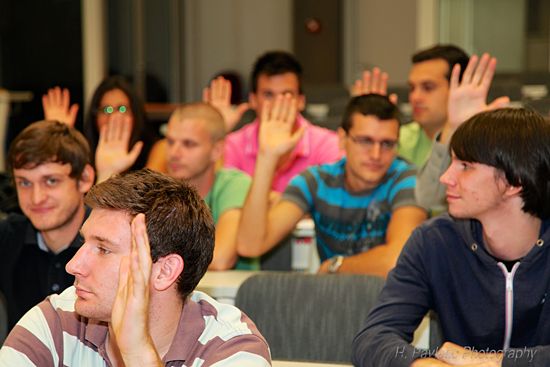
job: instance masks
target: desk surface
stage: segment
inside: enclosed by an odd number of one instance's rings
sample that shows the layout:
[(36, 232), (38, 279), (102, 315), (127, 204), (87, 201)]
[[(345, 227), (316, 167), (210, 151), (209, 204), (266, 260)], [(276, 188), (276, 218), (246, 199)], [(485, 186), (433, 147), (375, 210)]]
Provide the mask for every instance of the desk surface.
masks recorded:
[(207, 271), (206, 273), (197, 286), (197, 290), (202, 291), (217, 299), (234, 299), (238, 289), (243, 282), (251, 276), (260, 273), (259, 271), (250, 271), (231, 270), (227, 271)]

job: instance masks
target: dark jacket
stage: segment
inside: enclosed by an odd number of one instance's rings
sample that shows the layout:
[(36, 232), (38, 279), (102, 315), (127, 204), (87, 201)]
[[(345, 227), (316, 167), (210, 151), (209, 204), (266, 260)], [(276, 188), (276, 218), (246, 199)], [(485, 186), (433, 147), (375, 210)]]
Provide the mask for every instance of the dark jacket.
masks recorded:
[[(370, 314), (364, 328), (356, 337), (353, 344), (354, 364), (360, 366), (408, 366), (417, 358), (427, 356), (409, 345), (412, 340), (414, 331), (428, 310), (434, 310), (439, 316), (444, 340), (481, 351), (507, 351), (504, 356), (503, 366), (550, 366), (550, 302), (545, 302), (550, 288), (550, 220), (543, 222), (539, 241), (526, 256), (509, 271), (500, 263), (488, 254), (483, 243), (481, 224), (475, 220), (456, 220), (448, 216), (435, 218), (416, 229), (407, 242), (395, 268), (389, 275), (377, 305)], [(511, 302), (506, 303), (507, 287)]]

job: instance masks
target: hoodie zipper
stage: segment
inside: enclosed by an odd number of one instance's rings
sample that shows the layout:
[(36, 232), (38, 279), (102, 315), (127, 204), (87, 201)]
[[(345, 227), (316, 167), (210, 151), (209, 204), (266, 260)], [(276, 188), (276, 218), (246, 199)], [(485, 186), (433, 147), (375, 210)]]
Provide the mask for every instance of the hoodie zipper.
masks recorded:
[(513, 285), (513, 281), (516, 271), (520, 264), (520, 262), (516, 262), (512, 268), (512, 269), (509, 273), (504, 263), (498, 262), (498, 266), (500, 267), (504, 274), (506, 280), (505, 291), (505, 326), (504, 339), (503, 350), (509, 349), (512, 332), (513, 324), (513, 296), (514, 292)]

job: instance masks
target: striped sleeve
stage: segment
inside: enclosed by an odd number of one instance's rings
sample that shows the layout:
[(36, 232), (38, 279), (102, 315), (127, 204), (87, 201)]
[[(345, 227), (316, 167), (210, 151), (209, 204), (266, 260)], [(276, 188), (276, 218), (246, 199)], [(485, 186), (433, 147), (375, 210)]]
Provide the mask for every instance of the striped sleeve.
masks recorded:
[(310, 212), (313, 205), (313, 193), (315, 193), (317, 184), (312, 169), (307, 169), (307, 170), (296, 176), (290, 181), (282, 196), (282, 199), (290, 201), (294, 203), (305, 212)]
[(62, 351), (62, 339), (50, 330), (50, 325), (55, 324), (55, 311), (52, 306), (48, 301), (43, 301), (25, 314), (24, 316), (12, 330), (8, 336), (0, 352), (0, 367), (17, 366), (59, 366), (59, 356)]
[(0, 352), (0, 367), (25, 366), (53, 367), (64, 366), (68, 367), (85, 366), (105, 366), (105, 362), (98, 352), (83, 340), (84, 334), (80, 332), (86, 329), (83, 319), (77, 316), (74, 311), (75, 294), (74, 287), (68, 287), (61, 295), (53, 294), (26, 313), (12, 330), (8, 336)]
[(270, 351), (266, 341), (260, 333), (251, 319), (234, 306), (219, 303), (202, 292), (195, 291), (191, 299), (199, 304), (204, 322), (204, 327), (194, 350), (194, 359), (191, 365), (198, 365), (202, 367), (217, 366), (239, 366), (262, 367), (271, 365)]
[(393, 211), (400, 207), (407, 206), (419, 206), (416, 201), (415, 197), (416, 177), (416, 170), (410, 167), (396, 172), (395, 171), (396, 176), (389, 193), (389, 201), (392, 211)]

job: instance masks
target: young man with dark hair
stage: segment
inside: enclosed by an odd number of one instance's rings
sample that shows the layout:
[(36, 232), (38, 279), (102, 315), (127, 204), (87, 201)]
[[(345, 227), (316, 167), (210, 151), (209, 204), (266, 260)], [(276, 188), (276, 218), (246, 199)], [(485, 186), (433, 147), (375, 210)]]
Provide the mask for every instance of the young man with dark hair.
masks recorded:
[(20, 207), (24, 215), (12, 214), (0, 222), (0, 290), (7, 300), (9, 328), (13, 326), (25, 312), (50, 294), (59, 292), (74, 283), (74, 276), (65, 273), (64, 266), (80, 247), (81, 241), (78, 231), (87, 214), (84, 204), (84, 195), (94, 183), (94, 171), (90, 163), (90, 149), (84, 136), (76, 130), (62, 123), (53, 121), (41, 121), (32, 124), (22, 131), (13, 141), (8, 152), (8, 166), (14, 180)]
[(209, 209), (196, 191), (184, 182), (147, 170), (141, 170), (112, 177), (92, 188), (85, 201), (93, 210), (81, 229), (85, 242), (67, 266), (67, 271), (75, 276), (75, 284), (60, 295), (53, 295), (26, 314), (8, 337), (0, 353), (0, 366), (80, 366), (84, 365), (105, 366), (194, 366), (199, 365), (270, 366), (270, 357), (267, 344), (250, 319), (235, 307), (219, 303), (203, 293), (193, 291), (206, 270), (212, 258), (214, 245), (214, 226)]
[[(378, 306), (370, 314), (365, 328), (356, 338), (354, 344), (355, 364), (359, 366), (446, 366), (457, 365), (480, 366), (548, 366), (550, 362), (549, 307), (545, 301), (550, 284), (550, 252), (547, 244), (550, 239), (550, 124), (537, 113), (521, 109), (500, 109), (474, 115), (457, 129), (450, 141), (451, 164), (440, 180), (446, 187), (449, 215), (438, 217), (415, 230), (405, 247), (381, 294)], [(438, 314), (445, 343), (436, 351), (420, 351), (409, 345), (413, 332), (423, 317), (430, 309)]]
[[(419, 51), (412, 56), (412, 66), (408, 77), (409, 91), (409, 102), (412, 108), (413, 121), (402, 126), (400, 132), (398, 154), (413, 163), (419, 168), (427, 161), (435, 137), (443, 128), (447, 120), (447, 103), (449, 91), (449, 82), (453, 66), (457, 64), (464, 70), (470, 57), (461, 49), (453, 45), (438, 45)], [(388, 76), (377, 68), (372, 71), (364, 71), (362, 80), (357, 80), (352, 89), (352, 95), (358, 95), (364, 93), (372, 92), (385, 94)], [(371, 90), (371, 79), (380, 80), (380, 90)]]
[(230, 134), (226, 138), (224, 158), (224, 166), (239, 169), (252, 176), (256, 168), (256, 160), (259, 153), (258, 137), (260, 126), (260, 118), (266, 102), (273, 102), (277, 96), (288, 94), (297, 99), (297, 108), (294, 113), (292, 124), (293, 132), (303, 129), (304, 133), (292, 150), (279, 157), (272, 185), (273, 190), (280, 192), (284, 190), (291, 178), (311, 165), (335, 162), (342, 155), (338, 148), (338, 139), (335, 133), (331, 131), (312, 124), (303, 117), (299, 112), (305, 108), (305, 97), (302, 90), (301, 81), (302, 69), (297, 60), (289, 53), (278, 51), (272, 51), (261, 56), (256, 62), (253, 69), (251, 79), (251, 92), (249, 96), (249, 104), (255, 111), (257, 116), (256, 120), (237, 131)]
[(414, 199), (415, 171), (408, 163), (396, 157), (399, 126), (397, 107), (385, 96), (374, 94), (353, 97), (347, 107), (339, 133), (340, 145), (347, 157), (336, 163), (310, 167), (292, 180), (283, 194), (281, 201), (269, 208), (269, 191), (280, 157), (292, 150), (303, 134), (303, 129), (293, 131), (294, 114), (299, 102), (293, 95), (278, 96), (272, 108), (271, 101), (265, 103), (260, 122), (258, 155), (251, 188), (244, 206), (238, 236), (238, 252), (245, 256), (258, 256), (268, 251), (292, 231), (299, 220), (306, 214), (310, 214), (315, 223), (318, 252), (322, 261), (320, 272), (368, 273), (383, 276), (392, 268), (403, 245), (413, 229), (427, 217), (425, 211), (417, 207)]

